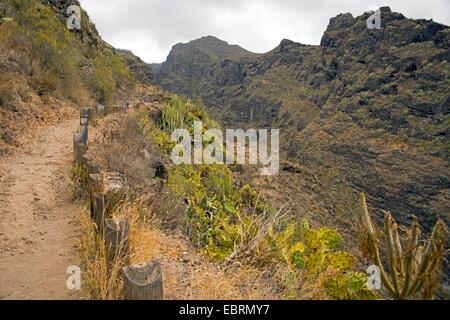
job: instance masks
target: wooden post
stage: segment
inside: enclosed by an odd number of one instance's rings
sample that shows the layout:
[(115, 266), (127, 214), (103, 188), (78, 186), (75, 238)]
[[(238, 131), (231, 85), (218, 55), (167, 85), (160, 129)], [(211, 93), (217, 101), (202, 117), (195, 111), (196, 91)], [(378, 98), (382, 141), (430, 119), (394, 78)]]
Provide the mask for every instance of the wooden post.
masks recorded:
[(90, 115), (91, 113), (89, 108), (84, 108), (80, 110), (80, 125), (88, 125), (90, 119)]
[(105, 219), (105, 247), (109, 262), (112, 263), (118, 262), (123, 263), (127, 263), (129, 250), (129, 243), (130, 225), (128, 220), (122, 218), (117, 221), (113, 219)]
[(88, 118), (89, 120), (90, 116), (90, 109), (88, 108), (82, 108), (80, 111), (80, 118)]
[(88, 185), (90, 200), (90, 212), (91, 218), (94, 218), (95, 214), (94, 209), (94, 194), (97, 193), (102, 193), (104, 189), (103, 182), (103, 176), (100, 174), (89, 174), (89, 178)]
[(104, 187), (103, 184), (103, 178), (102, 174), (90, 174), (89, 177), (89, 190), (91, 194), (95, 193), (96, 192), (103, 192)]
[(86, 145), (82, 143), (77, 143), (76, 150), (76, 157), (75, 159), (76, 163), (81, 164), (83, 163), (83, 155), (85, 154), (86, 150)]
[(116, 191), (112, 190), (108, 190), (105, 194), (105, 211), (107, 216), (109, 216), (113, 215), (115, 209), (122, 198), (122, 194), (121, 194)]
[(156, 261), (150, 261), (150, 262), (129, 266), (123, 267), (124, 281), (124, 294), (125, 300), (163, 300), (163, 281), (161, 267), (160, 263)]
[(83, 154), (81, 157), (82, 159), (82, 163), (84, 166), (88, 171), (88, 173), (90, 173), (89, 169), (90, 171), (89, 164), (90, 158), (87, 154)]
[(90, 162), (90, 174), (100, 174), (100, 171), (98, 165), (94, 164), (95, 163)]
[(78, 149), (79, 138), (79, 134), (77, 133), (75, 133), (73, 137), (73, 144), (74, 158), (74, 162), (77, 162), (79, 157), (78, 154), (79, 154)]
[(88, 118), (80, 117), (80, 126), (88, 125), (89, 120)]
[(98, 166), (99, 165), (94, 164), (90, 158), (87, 162), (86, 166), (89, 174), (100, 174), (100, 172)]
[(105, 223), (105, 201), (104, 194), (95, 192), (93, 195), (93, 206), (94, 210), (93, 219), (97, 226), (97, 230), (99, 235), (103, 235)]
[(85, 125), (80, 125), (79, 130), (79, 138), (81, 143), (87, 144), (88, 138), (88, 126), (87, 124)]
[(105, 188), (104, 188), (106, 204), (105, 207), (107, 217), (108, 216), (112, 215), (115, 208), (120, 201), (123, 197), (124, 185), (123, 178), (120, 174), (116, 173), (108, 172), (110, 173), (105, 174), (104, 182)]

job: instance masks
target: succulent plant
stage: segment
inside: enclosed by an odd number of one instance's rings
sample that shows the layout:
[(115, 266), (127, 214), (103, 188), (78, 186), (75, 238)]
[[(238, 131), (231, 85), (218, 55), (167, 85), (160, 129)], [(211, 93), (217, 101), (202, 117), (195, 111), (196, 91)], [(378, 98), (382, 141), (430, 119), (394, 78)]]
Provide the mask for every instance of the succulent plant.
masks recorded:
[[(420, 293), (425, 300), (434, 298), (436, 289), (439, 283), (442, 263), (445, 253), (445, 246), (448, 236), (448, 229), (442, 220), (437, 221), (430, 236), (424, 241), (420, 241), (421, 229), (417, 219), (407, 231), (407, 239), (400, 239), (397, 224), (389, 212), (385, 212), (384, 225), (382, 236), (385, 246), (387, 261), (383, 263), (380, 251), (381, 241), (368, 212), (365, 195), (361, 193), (360, 198), (362, 227), (362, 244), (363, 254), (371, 257), (375, 264), (380, 270), (381, 281), (393, 299), (400, 300), (413, 298)], [(389, 268), (386, 272), (385, 265)]]

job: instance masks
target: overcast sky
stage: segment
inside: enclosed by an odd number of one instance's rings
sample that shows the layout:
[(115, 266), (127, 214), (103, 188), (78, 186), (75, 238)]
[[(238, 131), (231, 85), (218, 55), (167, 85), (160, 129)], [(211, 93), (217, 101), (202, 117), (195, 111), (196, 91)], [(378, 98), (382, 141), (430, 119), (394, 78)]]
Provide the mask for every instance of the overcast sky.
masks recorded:
[(400, 12), (411, 18), (424, 18), (450, 25), (450, 0), (386, 0), (377, 3), (376, 0), (311, 0), (307, 1), (297, 0), (79, 0), (90, 15), (102, 37), (113, 46), (131, 50), (147, 62), (161, 62), (165, 60), (172, 46), (180, 42), (187, 42), (206, 35), (213, 35), (232, 44), (237, 44), (253, 52), (266, 52), (277, 46), (283, 38), (307, 44), (318, 44), (330, 18), (340, 13), (351, 12), (355, 17), (372, 7), (389, 5), (393, 11)]

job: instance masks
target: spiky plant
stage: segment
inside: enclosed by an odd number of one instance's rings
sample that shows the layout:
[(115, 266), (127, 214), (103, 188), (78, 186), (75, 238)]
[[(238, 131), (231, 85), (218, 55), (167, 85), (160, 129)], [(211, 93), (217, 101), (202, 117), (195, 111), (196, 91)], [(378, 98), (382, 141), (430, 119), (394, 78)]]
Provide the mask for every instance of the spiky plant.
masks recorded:
[[(441, 267), (445, 253), (445, 245), (448, 235), (448, 231), (445, 224), (441, 219), (437, 222), (430, 236), (425, 241), (420, 241), (420, 237), (421, 231), (419, 223), (415, 221), (410, 229), (407, 229), (407, 238), (402, 241), (399, 236), (398, 226), (390, 213), (385, 212), (384, 223), (384, 229), (381, 235), (384, 241), (387, 259), (386, 263), (383, 263), (380, 252), (380, 241), (379, 236), (371, 219), (367, 207), (365, 195), (361, 193), (360, 198), (362, 230), (361, 246), (363, 250), (363, 254), (370, 257), (379, 268), (382, 282), (393, 299), (400, 300), (417, 297), (420, 293), (424, 299), (433, 299), (439, 282), (441, 271)], [(406, 243), (406, 247), (404, 250), (402, 243)], [(389, 268), (387, 273), (385, 268), (385, 264)]]
[(170, 133), (174, 130), (184, 128), (185, 124), (185, 116), (187, 112), (187, 108), (186, 103), (182, 101), (182, 99), (175, 95), (171, 100), (167, 102), (165, 107), (162, 113), (162, 122), (163, 130)]

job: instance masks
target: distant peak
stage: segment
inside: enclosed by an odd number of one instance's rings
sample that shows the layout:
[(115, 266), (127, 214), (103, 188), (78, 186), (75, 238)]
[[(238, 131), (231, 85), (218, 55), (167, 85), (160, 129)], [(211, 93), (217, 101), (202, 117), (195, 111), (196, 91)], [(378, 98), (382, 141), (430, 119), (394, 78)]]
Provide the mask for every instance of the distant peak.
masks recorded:
[(277, 50), (283, 53), (286, 52), (287, 52), (291, 49), (297, 47), (301, 47), (306, 46), (306, 45), (287, 39), (283, 39), (275, 50)]
[(295, 42), (291, 40), (287, 39), (283, 39), (280, 43), (279, 47), (280, 45), (280, 47), (294, 44)]
[(337, 16), (330, 19), (329, 24), (327, 29), (331, 30), (335, 29), (339, 29), (351, 27), (354, 23), (355, 19), (351, 13), (346, 13), (344, 14), (338, 14)]
[(251, 56), (256, 55), (237, 45), (232, 45), (227, 42), (216, 37), (211, 35), (208, 35), (203, 37), (193, 40), (187, 43), (179, 43), (175, 45), (172, 49), (171, 53), (182, 54), (187, 54), (190, 50), (194, 49), (203, 52), (221, 59), (228, 59)]
[(208, 36), (204, 36), (196, 40), (216, 41), (221, 42), (227, 42), (216, 37), (211, 35), (206, 35)]

